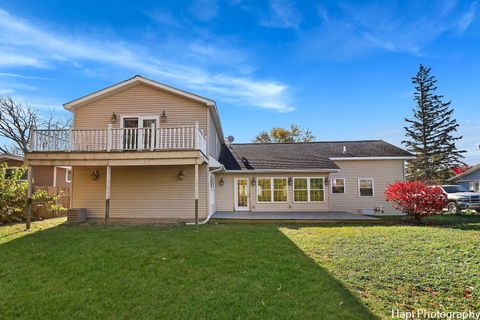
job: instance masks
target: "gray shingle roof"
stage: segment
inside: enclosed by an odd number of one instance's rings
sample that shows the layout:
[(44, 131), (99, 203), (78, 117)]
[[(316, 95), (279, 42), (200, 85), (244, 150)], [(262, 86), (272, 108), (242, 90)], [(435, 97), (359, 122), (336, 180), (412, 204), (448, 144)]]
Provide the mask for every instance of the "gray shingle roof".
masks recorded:
[[(364, 141), (335, 141), (300, 143), (254, 143), (225, 145), (222, 150), (220, 161), (227, 170), (291, 170), (314, 169), (340, 169), (330, 158), (386, 157), (407, 157), (412, 155), (408, 152), (386, 142), (381, 140), (366, 140)], [(344, 147), (347, 149), (344, 154)]]

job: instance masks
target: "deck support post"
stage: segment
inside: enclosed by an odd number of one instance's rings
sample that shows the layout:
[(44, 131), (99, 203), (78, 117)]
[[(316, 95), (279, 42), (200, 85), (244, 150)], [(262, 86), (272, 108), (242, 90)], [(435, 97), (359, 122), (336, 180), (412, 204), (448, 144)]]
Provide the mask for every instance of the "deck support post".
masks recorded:
[(53, 171), (54, 169), (53, 174), (53, 187), (56, 187), (57, 185), (57, 166), (54, 166)]
[(195, 199), (195, 226), (198, 227), (199, 220), (198, 211), (198, 207), (199, 189), (199, 166), (196, 162), (195, 167), (195, 191), (194, 195)]
[(30, 231), (31, 227), (31, 220), (32, 208), (33, 202), (32, 204), (33, 184), (33, 170), (32, 166), (28, 166), (27, 177), (28, 182), (27, 197), (27, 203), (26, 222), (26, 231)]
[(105, 223), (108, 223), (109, 219), (110, 211), (110, 200), (111, 180), (111, 166), (109, 165), (107, 165), (106, 172), (106, 195), (105, 214)]

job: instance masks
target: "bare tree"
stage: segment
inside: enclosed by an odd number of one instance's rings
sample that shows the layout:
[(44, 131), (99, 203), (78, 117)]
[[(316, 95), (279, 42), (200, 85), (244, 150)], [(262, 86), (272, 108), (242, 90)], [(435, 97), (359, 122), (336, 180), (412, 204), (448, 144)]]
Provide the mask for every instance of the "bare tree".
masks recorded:
[(40, 127), (44, 129), (64, 129), (71, 126), (71, 118), (59, 119), (52, 110), (48, 117), (43, 117), (34, 109), (28, 105), (14, 100), (10, 97), (0, 97), (0, 136), (8, 139), (12, 143), (0, 146), (0, 153), (21, 155), (28, 151), (28, 147), (30, 139), (32, 127)]

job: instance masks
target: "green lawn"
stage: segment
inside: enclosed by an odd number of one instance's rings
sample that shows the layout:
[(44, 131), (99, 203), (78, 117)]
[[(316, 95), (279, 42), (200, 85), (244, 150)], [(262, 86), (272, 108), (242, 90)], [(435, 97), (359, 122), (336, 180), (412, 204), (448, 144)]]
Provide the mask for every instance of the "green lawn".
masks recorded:
[(0, 227), (0, 319), (68, 319), (137, 319), (142, 318), (207, 319), (269, 319), (273, 318), (350, 319), (389, 318), (392, 307), (404, 310), (419, 308), (478, 311), (480, 283), (480, 219), (476, 217), (437, 217), (429, 220), (427, 226), (398, 225), (398, 221), (388, 221), (383, 224), (330, 224), (313, 226), (283, 225), (209, 225), (200, 227), (198, 231), (189, 226), (138, 226), (64, 225), (62, 218), (33, 223), (33, 232), (25, 233), (22, 225)]

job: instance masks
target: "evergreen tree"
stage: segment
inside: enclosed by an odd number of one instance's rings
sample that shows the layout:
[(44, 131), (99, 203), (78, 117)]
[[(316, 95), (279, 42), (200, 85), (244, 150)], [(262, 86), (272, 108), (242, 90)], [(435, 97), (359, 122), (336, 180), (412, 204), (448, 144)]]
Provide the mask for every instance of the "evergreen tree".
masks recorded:
[(413, 119), (405, 119), (409, 126), (405, 127), (407, 140), (402, 142), (406, 146), (407, 150), (416, 155), (416, 159), (409, 162), (407, 166), (407, 175), (410, 180), (423, 180), (432, 183), (441, 183), (451, 176), (451, 168), (460, 165), (464, 165), (463, 160), (465, 151), (456, 149), (456, 141), (462, 138), (461, 136), (454, 136), (459, 126), (453, 116), (453, 108), (450, 107), (451, 101), (443, 102), (443, 95), (437, 95), (436, 78), (430, 74), (431, 68), (420, 65), (419, 69), (415, 77), (412, 78), (412, 82), (415, 88), (414, 98), (415, 104)]

